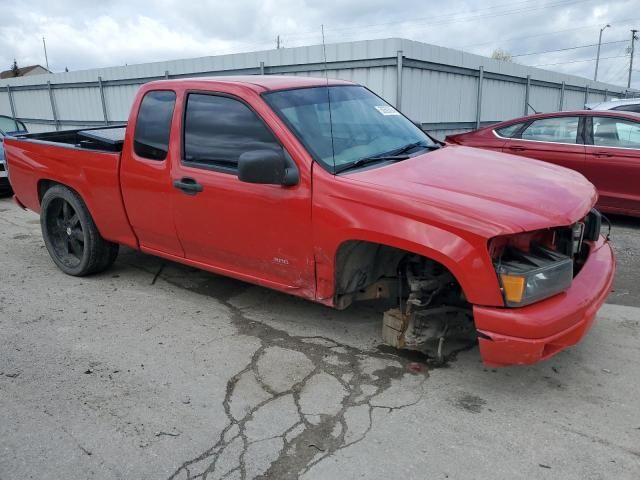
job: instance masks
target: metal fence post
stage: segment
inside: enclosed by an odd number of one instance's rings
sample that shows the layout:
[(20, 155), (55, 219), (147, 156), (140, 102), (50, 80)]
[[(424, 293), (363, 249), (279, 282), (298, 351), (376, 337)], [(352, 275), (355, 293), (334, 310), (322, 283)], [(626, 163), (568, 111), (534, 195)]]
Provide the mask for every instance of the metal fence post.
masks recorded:
[(99, 91), (100, 95), (104, 121), (105, 125), (108, 125), (108, 117), (106, 104), (104, 92), (104, 88), (101, 75), (98, 78)]
[(530, 92), (531, 79), (531, 75), (527, 75), (526, 80), (525, 98), (524, 107), (524, 116), (528, 115), (529, 104)]
[(560, 97), (559, 104), (559, 111), (563, 111), (564, 107), (564, 103), (565, 89), (566, 84), (564, 80), (561, 85)]
[(165, 70), (164, 76), (167, 81), (169, 78), (169, 71), (167, 70)]
[(482, 101), (483, 85), (484, 69), (481, 65), (478, 72), (479, 74), (478, 79), (477, 96), (476, 119), (476, 129), (480, 127), (481, 123)]
[(264, 75), (265, 70), (265, 66), (264, 61), (261, 61), (260, 64), (260, 75)]
[(7, 90), (10, 106), (11, 111), (13, 120), (15, 121), (16, 119), (16, 112), (12, 91), (10, 85), (7, 85)]
[(402, 106), (402, 84), (403, 62), (403, 53), (400, 49), (397, 53), (397, 84), (396, 101), (396, 105), (395, 105), (398, 110), (401, 110)]
[(47, 81), (47, 87), (50, 101), (52, 114), (55, 125), (56, 130), (59, 130), (60, 128), (57, 111), (55, 103), (54, 96), (52, 88), (51, 83), (50, 81)]
[[(587, 102), (588, 104), (589, 91), (589, 87), (587, 84), (585, 87), (584, 104), (586, 106)], [(586, 107), (582, 107), (585, 108), (587, 108)]]

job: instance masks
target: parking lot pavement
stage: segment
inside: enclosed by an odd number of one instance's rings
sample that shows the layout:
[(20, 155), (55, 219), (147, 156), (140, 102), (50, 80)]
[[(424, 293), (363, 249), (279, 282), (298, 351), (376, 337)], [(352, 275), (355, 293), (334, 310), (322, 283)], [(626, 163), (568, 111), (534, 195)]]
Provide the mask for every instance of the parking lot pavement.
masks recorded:
[[(584, 342), (544, 363), (530, 367), (487, 369), (480, 363), (477, 348), (462, 353), (444, 369), (416, 368), (407, 358), (379, 351), (381, 313), (372, 306), (355, 306), (342, 313), (295, 298), (156, 259), (127, 249), (110, 272), (83, 279), (66, 276), (55, 268), (42, 244), (37, 217), (2, 199), (0, 207), (0, 479), (158, 479), (223, 478), (386, 479), (392, 478), (519, 479), (640, 479), (640, 308), (607, 304)], [(615, 302), (637, 297), (640, 286), (624, 282), (629, 294), (615, 297)], [(635, 226), (629, 226), (628, 245), (632, 245)]]
[(610, 216), (612, 227), (611, 237), (617, 258), (617, 272), (613, 291), (608, 300), (610, 303), (640, 307), (640, 218), (615, 215)]

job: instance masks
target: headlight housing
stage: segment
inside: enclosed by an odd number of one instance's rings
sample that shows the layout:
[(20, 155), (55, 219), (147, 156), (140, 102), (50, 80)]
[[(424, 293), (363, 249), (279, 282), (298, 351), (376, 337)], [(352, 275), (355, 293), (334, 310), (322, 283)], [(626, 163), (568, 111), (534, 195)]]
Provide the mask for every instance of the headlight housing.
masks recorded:
[(571, 285), (573, 278), (581, 269), (589, 256), (589, 244), (598, 240), (600, 236), (602, 216), (596, 209), (592, 209), (583, 219), (571, 225), (496, 237), (490, 240), (488, 247), (490, 256), (494, 264), (506, 306), (511, 307), (521, 307), (550, 297), (568, 289)]
[(528, 252), (512, 248), (508, 248), (495, 266), (500, 282), (505, 300), (505, 304), (510, 307), (519, 307), (531, 304), (550, 297), (568, 289), (571, 285), (573, 278), (573, 259), (545, 247), (534, 247)]

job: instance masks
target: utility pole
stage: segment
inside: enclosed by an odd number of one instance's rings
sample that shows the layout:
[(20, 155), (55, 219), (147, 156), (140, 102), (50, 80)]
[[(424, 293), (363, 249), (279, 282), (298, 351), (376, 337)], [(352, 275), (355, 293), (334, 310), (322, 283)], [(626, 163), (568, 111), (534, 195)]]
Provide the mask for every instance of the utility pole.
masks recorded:
[(629, 68), (628, 79), (627, 88), (630, 88), (631, 84), (631, 80), (633, 65), (634, 49), (634, 45), (636, 38), (637, 40), (636, 33), (639, 31), (635, 29), (631, 29), (632, 36), (631, 41), (630, 62)]
[(47, 54), (45, 37), (42, 38), (43, 42), (44, 52), (46, 65), (46, 69), (49, 70), (49, 67)]
[(600, 29), (598, 45), (597, 52), (595, 68), (594, 81), (597, 81), (598, 70), (600, 54), (602, 38), (603, 31), (611, 26), (610, 25), (609, 23), (602, 28)]
[(277, 49), (280, 49), (281, 48), (280, 35), (277, 35), (276, 40), (276, 45)]

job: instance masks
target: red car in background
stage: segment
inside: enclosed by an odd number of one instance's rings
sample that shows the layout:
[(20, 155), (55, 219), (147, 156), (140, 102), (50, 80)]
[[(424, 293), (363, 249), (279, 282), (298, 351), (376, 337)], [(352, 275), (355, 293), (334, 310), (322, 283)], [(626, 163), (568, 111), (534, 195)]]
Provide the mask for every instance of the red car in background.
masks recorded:
[(560, 165), (580, 172), (595, 185), (599, 193), (598, 207), (603, 211), (640, 217), (640, 114), (618, 111), (585, 111), (546, 113), (523, 117), (499, 123), (467, 133), (448, 136), (445, 141), (450, 144), (456, 144), (511, 153)]

